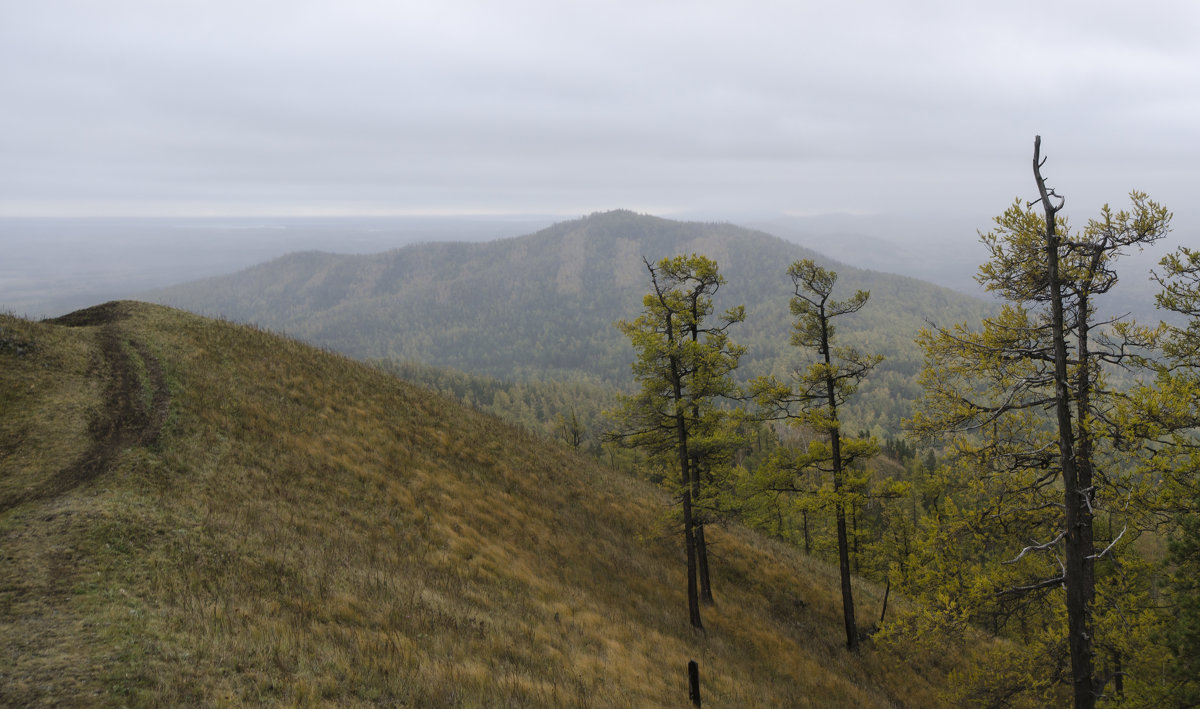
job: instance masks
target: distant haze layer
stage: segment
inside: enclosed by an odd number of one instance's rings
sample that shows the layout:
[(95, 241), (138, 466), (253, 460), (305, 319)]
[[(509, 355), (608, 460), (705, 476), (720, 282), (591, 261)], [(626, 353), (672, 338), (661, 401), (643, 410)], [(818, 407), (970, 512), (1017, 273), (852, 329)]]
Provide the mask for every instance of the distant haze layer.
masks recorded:
[(551, 217), (525, 216), (519, 217), (286, 218), (62, 219), (14, 218), (0, 219), (0, 240), (6, 255), (0, 262), (0, 309), (34, 317), (54, 316), (111, 299), (128, 298), (149, 289), (233, 272), (294, 251), (317, 250), (338, 253), (373, 253), (424, 241), (484, 241), (532, 232), (551, 223)]

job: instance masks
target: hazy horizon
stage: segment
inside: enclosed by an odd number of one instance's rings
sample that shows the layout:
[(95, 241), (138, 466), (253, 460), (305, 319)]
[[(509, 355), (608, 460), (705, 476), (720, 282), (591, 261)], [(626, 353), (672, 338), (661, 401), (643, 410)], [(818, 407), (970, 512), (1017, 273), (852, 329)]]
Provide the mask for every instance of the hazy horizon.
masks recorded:
[(148, 290), (206, 277), (228, 274), (296, 251), (317, 250), (356, 254), (375, 253), (423, 241), (484, 241), (529, 233), (545, 226), (542, 218), (533, 216), (494, 218), (470, 217), (174, 217), (0, 217), (0, 243), (6, 247), (6, 258), (0, 262), (0, 309), (37, 317), (54, 316), (111, 299), (129, 298)]
[[(151, 290), (198, 279), (229, 274), (298, 251), (315, 250), (346, 254), (372, 254), (423, 242), (450, 241), (478, 242), (529, 235), (553, 224), (588, 216), (505, 215), (501, 216), (343, 217), (124, 217), (84, 218), (0, 217), (0, 242), (6, 246), (6, 258), (0, 262), (0, 309), (33, 317), (51, 317), (109, 300), (132, 298)], [(761, 214), (743, 220), (713, 219), (700, 215), (687, 221), (723, 221), (757, 229), (810, 248), (831, 260), (860, 268), (914, 277), (976, 297), (987, 297), (973, 280), (978, 266), (985, 256), (975, 230), (987, 228), (987, 219), (922, 215), (794, 216)], [(1121, 288), (1134, 301), (1144, 301), (1143, 312), (1152, 306), (1153, 296), (1144, 275), (1163, 252), (1175, 248), (1169, 243), (1126, 258)]]

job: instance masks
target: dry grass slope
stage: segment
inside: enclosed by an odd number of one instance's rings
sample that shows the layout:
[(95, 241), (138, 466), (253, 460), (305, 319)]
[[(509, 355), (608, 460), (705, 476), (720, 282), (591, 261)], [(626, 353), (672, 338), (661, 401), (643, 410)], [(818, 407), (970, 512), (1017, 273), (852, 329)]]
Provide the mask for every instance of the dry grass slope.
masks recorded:
[[(841, 650), (833, 570), (740, 528), (715, 530), (717, 607), (706, 611), (707, 635), (695, 635), (687, 625), (680, 544), (653, 534), (667, 501), (659, 492), (526, 433), (347, 359), (257, 330), (142, 304), (116, 303), (60, 323), (0, 320), (0, 704), (514, 706), (686, 706), (685, 663), (699, 661), (706, 707), (933, 706), (945, 673), (922, 677), (870, 648), (853, 657)], [(131, 390), (135, 413), (122, 418), (111, 454), (70, 486), (46, 483), (88, 458), (117, 389)], [(879, 603), (879, 588), (858, 588), (867, 616)]]

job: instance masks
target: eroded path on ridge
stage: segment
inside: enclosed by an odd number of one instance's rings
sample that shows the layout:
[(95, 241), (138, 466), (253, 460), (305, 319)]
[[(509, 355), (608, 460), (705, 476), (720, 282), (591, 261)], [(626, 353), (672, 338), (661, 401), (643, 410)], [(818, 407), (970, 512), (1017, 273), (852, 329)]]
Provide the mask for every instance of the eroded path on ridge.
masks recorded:
[(122, 680), (112, 678), (111, 663), (120, 645), (119, 634), (137, 629), (137, 617), (123, 608), (140, 608), (117, 568), (120, 552), (96, 553), (112, 540), (122, 544), (127, 527), (112, 527), (111, 511), (120, 511), (120, 502), (77, 499), (68, 493), (111, 472), (127, 448), (154, 444), (162, 429), (171, 403), (162, 364), (122, 321), (128, 316), (120, 303), (110, 303), (69, 314), (52, 322), (58, 326), (91, 328), (91, 355), (87, 377), (103, 384), (101, 399), (87, 426), (88, 443), (77, 459), (32, 485), (0, 498), (0, 514), (24, 503), (34, 503), (17, 512), (22, 521), (0, 531), (0, 681), (0, 706), (89, 706), (120, 703)]
[(52, 499), (95, 479), (108, 470), (121, 452), (129, 447), (149, 445), (155, 442), (167, 418), (170, 404), (169, 390), (161, 363), (143, 342), (125, 338), (119, 323), (125, 317), (118, 303), (107, 303), (65, 315), (50, 322), (71, 327), (98, 327), (99, 358), (97, 372), (107, 376), (103, 404), (88, 426), (92, 442), (84, 453), (72, 463), (49, 477), (38, 486), (0, 500), (0, 513), (27, 501)]

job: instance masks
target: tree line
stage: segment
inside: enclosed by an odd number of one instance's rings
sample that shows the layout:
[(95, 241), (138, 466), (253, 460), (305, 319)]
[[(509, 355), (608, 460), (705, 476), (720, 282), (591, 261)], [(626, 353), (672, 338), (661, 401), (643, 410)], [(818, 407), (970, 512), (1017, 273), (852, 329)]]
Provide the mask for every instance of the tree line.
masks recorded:
[[(1149, 326), (1100, 313), (1097, 300), (1115, 286), (1120, 257), (1166, 237), (1172, 214), (1140, 191), (1131, 193), (1128, 210), (1104, 209), (1080, 229), (1072, 229), (1062, 213), (1066, 201), (1045, 178), (1040, 136), (1033, 153), (1034, 199), (1014, 202), (980, 238), (987, 254), (977, 280), (1005, 303), (998, 313), (979, 322), (928, 326), (915, 335), (924, 357), (917, 406), (905, 425), (907, 440), (879, 440), (845, 425), (841, 414), (882, 358), (839, 343), (836, 326), (868, 308), (868, 291), (835, 297), (837, 274), (802, 258), (789, 267), (795, 365), (786, 376), (734, 377), (746, 349), (733, 339), (746, 314), (740, 306), (715, 313), (714, 297), (725, 282), (715, 261), (697, 253), (644, 263), (650, 286), (637, 319), (617, 323), (634, 347), (634, 393), (620, 396), (608, 441), (634, 449), (674, 492), (686, 558), (689, 621), (703, 629), (702, 606), (715, 601), (704, 529), (716, 520), (731, 515), (812, 548), (815, 530), (837, 557), (847, 649), (854, 652), (872, 629), (880, 641), (911, 653), (959, 650), (979, 657), (951, 691), (962, 703), (1184, 706), (1200, 703), (1200, 465), (1200, 252), (1183, 247), (1162, 260), (1153, 276), (1161, 288), (1157, 306), (1183, 319)], [(913, 602), (880, 628), (863, 628), (856, 618), (851, 572), (883, 579)]]

